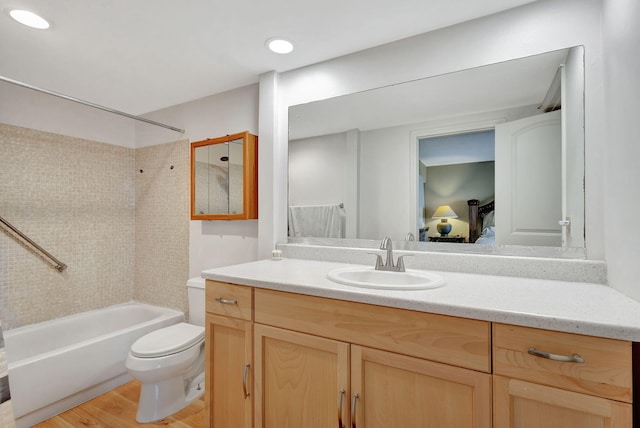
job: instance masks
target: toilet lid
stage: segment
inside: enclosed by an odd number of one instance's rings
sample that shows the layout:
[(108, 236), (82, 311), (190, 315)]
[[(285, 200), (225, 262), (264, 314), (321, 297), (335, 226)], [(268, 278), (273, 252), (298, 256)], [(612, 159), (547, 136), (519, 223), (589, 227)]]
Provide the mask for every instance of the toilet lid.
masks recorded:
[(144, 358), (161, 357), (177, 353), (200, 343), (204, 340), (204, 327), (185, 323), (180, 323), (156, 330), (140, 338), (134, 342), (131, 348), (131, 354), (136, 357)]

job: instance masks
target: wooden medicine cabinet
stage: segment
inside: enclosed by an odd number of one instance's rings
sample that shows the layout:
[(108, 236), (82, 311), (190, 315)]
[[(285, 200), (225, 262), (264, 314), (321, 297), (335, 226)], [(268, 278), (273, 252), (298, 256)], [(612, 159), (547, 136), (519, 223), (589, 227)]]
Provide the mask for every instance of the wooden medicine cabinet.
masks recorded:
[(191, 220), (235, 220), (258, 219), (257, 194), (257, 136), (253, 135), (248, 132), (244, 132), (191, 143)]

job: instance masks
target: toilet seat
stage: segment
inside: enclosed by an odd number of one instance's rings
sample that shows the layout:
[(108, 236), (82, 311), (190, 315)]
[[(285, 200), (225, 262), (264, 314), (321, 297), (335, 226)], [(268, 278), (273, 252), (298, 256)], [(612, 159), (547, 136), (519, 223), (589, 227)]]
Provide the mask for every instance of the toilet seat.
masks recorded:
[(140, 338), (133, 343), (130, 350), (132, 355), (139, 358), (153, 358), (162, 357), (178, 353), (187, 349), (204, 341), (204, 329), (203, 327), (185, 323), (179, 323), (152, 332)]

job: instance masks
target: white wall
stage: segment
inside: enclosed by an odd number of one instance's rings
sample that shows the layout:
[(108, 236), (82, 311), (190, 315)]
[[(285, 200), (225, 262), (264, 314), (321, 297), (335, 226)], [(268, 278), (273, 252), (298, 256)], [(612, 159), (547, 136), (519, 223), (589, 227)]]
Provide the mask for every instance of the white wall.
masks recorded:
[(360, 160), (362, 167), (360, 171), (360, 195), (359, 237), (365, 239), (381, 239), (387, 236), (394, 240), (404, 240), (408, 232), (416, 233), (409, 206), (407, 202), (418, 195), (413, 193), (409, 185), (411, 177), (411, 169), (417, 170), (418, 164), (415, 156), (415, 163), (411, 163), (410, 151), (409, 132), (410, 127), (395, 127), (370, 131), (360, 132)]
[(419, 144), (419, 159), (427, 167), (442, 165), (450, 165), (462, 163), (467, 163), (493, 161), (495, 160), (495, 136), (493, 130), (470, 133), (450, 135), (420, 139)]
[[(258, 84), (241, 88), (160, 110), (145, 115), (147, 118), (185, 129), (185, 136), (193, 142), (240, 132), (247, 130), (259, 136), (258, 146), (265, 143), (258, 133)], [(200, 276), (201, 270), (256, 260), (258, 255), (258, 220), (236, 221), (192, 221), (190, 222), (189, 241), (189, 277)], [(145, 126), (144, 130), (137, 129), (136, 143), (139, 148), (152, 144), (160, 138), (164, 138), (166, 131), (161, 128), (152, 129)], [(259, 173), (266, 166), (258, 162)], [(189, 216), (189, 212), (185, 212), (184, 216)]]
[[(586, 169), (587, 191), (586, 197), (588, 258), (604, 259), (604, 235), (601, 225), (604, 220), (602, 205), (603, 191), (602, 166), (604, 127), (602, 119), (604, 114), (602, 82), (601, 21), (601, 0), (541, 0), (540, 1), (501, 13), (364, 51), (311, 66), (280, 74), (273, 72), (261, 77), (261, 92), (263, 86), (273, 93), (272, 97), (260, 97), (260, 128), (262, 138), (274, 139), (268, 152), (262, 152), (260, 162), (271, 161), (273, 170), (286, 171), (287, 123), (288, 106), (396, 83), (459, 70), (578, 45), (585, 45), (586, 77), (585, 90), (586, 108)], [(262, 194), (261, 210), (263, 205), (272, 208), (273, 218), (268, 219), (271, 227), (260, 230), (260, 257), (267, 257), (274, 243), (286, 240), (286, 179), (271, 177)]]
[(640, 55), (638, 55), (638, 46), (640, 42), (640, 29), (637, 22), (640, 17), (640, 2), (636, 0), (604, 0), (603, 43), (605, 54), (605, 74), (606, 108), (604, 113), (607, 135), (603, 141), (605, 162), (604, 175), (604, 185), (607, 190), (603, 198), (603, 206), (608, 208), (601, 226), (605, 232), (606, 256), (610, 285), (640, 301), (640, 249), (637, 216), (640, 211), (639, 182), (638, 163), (640, 159), (640, 120)]
[(289, 205), (310, 205), (344, 203), (347, 191), (346, 185), (347, 181), (347, 142), (345, 133), (341, 133), (317, 137), (313, 137), (294, 141), (289, 144)]
[(569, 52), (564, 68), (566, 75), (565, 85), (562, 102), (562, 116), (563, 130), (566, 134), (562, 141), (566, 142), (564, 149), (565, 196), (563, 210), (570, 219), (571, 223), (570, 227), (565, 233), (566, 245), (573, 247), (583, 247), (585, 242), (584, 231), (585, 224), (584, 215), (576, 215), (576, 213), (584, 213), (585, 201), (583, 192), (584, 184), (584, 148), (575, 142), (584, 140), (584, 99), (583, 95), (584, 81), (584, 73), (583, 48), (574, 48)]

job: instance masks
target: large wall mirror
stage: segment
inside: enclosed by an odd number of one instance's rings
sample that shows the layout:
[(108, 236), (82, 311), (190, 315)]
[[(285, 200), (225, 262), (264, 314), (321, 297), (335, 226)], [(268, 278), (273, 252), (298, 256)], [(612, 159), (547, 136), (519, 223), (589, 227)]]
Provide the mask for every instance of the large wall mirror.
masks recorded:
[(257, 137), (247, 132), (240, 133), (191, 143), (191, 220), (224, 220), (257, 219)]
[(412, 239), (455, 247), (460, 251), (495, 251), (496, 247), (530, 247), (584, 250), (584, 53), (582, 45), (467, 70), (290, 107), (289, 116), (289, 238), (294, 241), (301, 238), (378, 239), (388, 236), (395, 240)]

